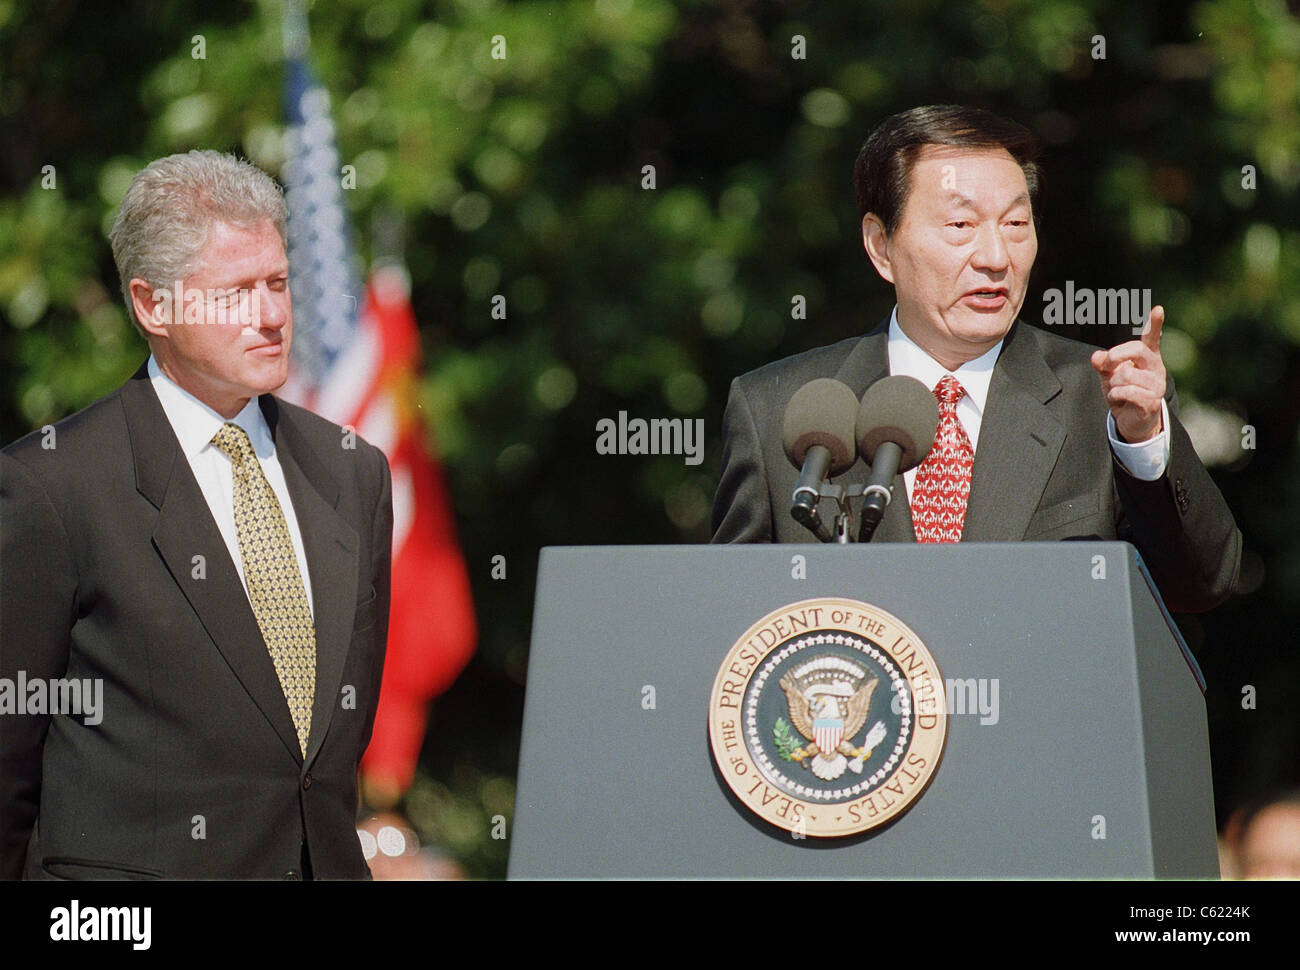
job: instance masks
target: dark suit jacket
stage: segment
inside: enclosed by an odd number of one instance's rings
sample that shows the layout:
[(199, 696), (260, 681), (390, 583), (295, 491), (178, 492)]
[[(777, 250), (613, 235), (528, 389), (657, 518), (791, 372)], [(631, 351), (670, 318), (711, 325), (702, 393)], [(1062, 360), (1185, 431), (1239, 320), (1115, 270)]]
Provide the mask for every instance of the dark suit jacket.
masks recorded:
[(369, 878), (356, 831), (358, 762), (369, 740), (377, 702), (388, 624), (392, 517), (390, 472), (382, 452), (359, 439), (347, 449), (339, 426), (267, 394), (260, 397), (301, 530), (312, 583), (317, 655), (316, 695), (305, 762), (270, 656), (226, 546), (143, 366), (121, 389), (55, 425), (53, 449), (37, 431), (0, 452), (0, 677), (103, 679), (102, 723), (90, 727), (71, 714), (0, 715), (0, 878), (300, 878), (306, 865), (315, 878)]
[[(1185, 611), (1207, 610), (1227, 597), (1235, 585), (1240, 565), (1241, 537), (1230, 512), (1176, 416), (1177, 403), (1171, 378), (1166, 393), (1171, 419), (1171, 461), (1164, 477), (1152, 483), (1135, 479), (1115, 460), (1106, 435), (1107, 404), (1089, 358), (1094, 348), (1017, 322), (1009, 331), (993, 371), (977, 448), (962, 542), (1077, 539), (1123, 539), (1138, 547), (1170, 608)], [(713, 513), (714, 542), (812, 542), (813, 536), (789, 514), (797, 472), (783, 452), (781, 429), (785, 408), (796, 390), (815, 377), (835, 377), (861, 396), (872, 383), (888, 375), (888, 318), (873, 332), (764, 366), (733, 381), (724, 418), (724, 453)], [(904, 482), (901, 474), (894, 479), (894, 494), (873, 540), (916, 542)], [(843, 484), (865, 482), (868, 470), (862, 461), (834, 481)], [(823, 500), (820, 511), (830, 523), (833, 503)]]

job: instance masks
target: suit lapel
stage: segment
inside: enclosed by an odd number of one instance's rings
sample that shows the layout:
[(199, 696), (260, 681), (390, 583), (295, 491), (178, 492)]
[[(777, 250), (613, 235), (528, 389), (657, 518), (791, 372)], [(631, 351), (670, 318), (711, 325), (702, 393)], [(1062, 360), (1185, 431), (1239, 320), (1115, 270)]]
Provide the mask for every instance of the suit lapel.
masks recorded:
[[(1060, 382), (1044, 360), (1030, 334), (1025, 333), (1019, 321), (1009, 330), (993, 373), (982, 423), (962, 541), (1019, 541), (1041, 499), (1067, 433), (1045, 405), (1062, 391)], [(836, 375), (860, 398), (868, 387), (889, 374), (888, 347), (888, 319), (857, 343)], [(904, 479), (901, 474), (894, 479), (894, 496), (875, 534), (875, 542), (916, 542)], [(841, 484), (864, 483), (869, 469), (860, 462), (837, 480)]]
[[(889, 375), (888, 344), (889, 317), (856, 344), (834, 377), (849, 386), (860, 400), (868, 388), (877, 381)], [(893, 483), (893, 496), (873, 537), (873, 541), (888, 542), (916, 542), (903, 474), (897, 474)], [(836, 482), (841, 485), (865, 484), (869, 471), (865, 462), (858, 462)]]
[[(223, 538), (149, 380), (144, 365), (121, 391), (130, 436), (138, 491), (159, 510), (152, 541), (174, 579), (228, 665), (288, 749), (297, 759), (302, 757), (288, 706), (254, 615)], [(196, 578), (194, 557), (203, 556), (204, 570)]]
[(1017, 541), (1022, 539), (1033, 513), (1039, 503), (1066, 436), (1066, 430), (1044, 405), (1061, 392), (1061, 384), (1019, 321), (1010, 330), (993, 371), (976, 453), (962, 541)]
[[(142, 365), (123, 389), (121, 397), (129, 432), (138, 491), (159, 510), (152, 540), (166, 566), (229, 667), (295, 759), (302, 756), (293, 722), (266, 645), (227, 547)], [(339, 488), (271, 395), (262, 395), (259, 401), (271, 431), (302, 536), (310, 574), (317, 646), (316, 692), (307, 761), (318, 753), (336, 705), (353, 616), (358, 552), (358, 535), (336, 512)], [(202, 579), (194, 576), (196, 555), (205, 558)]]
[(317, 655), (316, 689), (306, 761), (310, 763), (319, 751), (340, 698), (342, 673), (351, 641), (350, 636), (355, 610), (359, 546), (358, 533), (337, 512), (339, 488), (292, 420), (269, 393), (258, 400), (276, 443), (276, 453), (282, 469), (301, 531), (311, 579)]

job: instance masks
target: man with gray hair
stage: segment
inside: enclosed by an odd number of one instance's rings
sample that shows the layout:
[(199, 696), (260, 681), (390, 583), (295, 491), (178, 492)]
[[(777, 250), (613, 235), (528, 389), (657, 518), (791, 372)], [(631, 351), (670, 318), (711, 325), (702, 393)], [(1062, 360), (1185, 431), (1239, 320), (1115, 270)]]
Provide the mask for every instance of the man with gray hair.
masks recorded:
[(0, 713), (0, 878), (368, 878), (355, 828), (358, 764), (370, 737), (379, 691), (388, 624), (392, 521), (390, 472), (383, 454), (351, 432), (271, 395), (287, 378), (293, 326), (282, 192), (270, 177), (245, 161), (210, 150), (158, 158), (134, 177), (109, 235), (128, 312), (151, 353), (127, 384), (75, 415), (23, 437), (0, 454), (0, 684), (45, 684), (72, 677), (102, 685), (103, 701), (94, 717), (52, 708), (33, 690)]

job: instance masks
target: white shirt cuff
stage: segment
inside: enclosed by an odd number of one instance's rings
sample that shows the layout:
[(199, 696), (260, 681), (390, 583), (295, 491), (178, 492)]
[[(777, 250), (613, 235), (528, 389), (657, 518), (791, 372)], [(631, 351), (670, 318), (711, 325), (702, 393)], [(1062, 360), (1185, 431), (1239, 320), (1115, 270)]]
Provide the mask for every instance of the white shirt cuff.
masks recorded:
[(1134, 444), (1123, 442), (1119, 438), (1113, 414), (1107, 413), (1107, 430), (1111, 448), (1117, 459), (1134, 478), (1145, 481), (1156, 481), (1166, 472), (1170, 458), (1170, 420), (1166, 401), (1162, 400), (1161, 405), (1162, 431), (1146, 442)]

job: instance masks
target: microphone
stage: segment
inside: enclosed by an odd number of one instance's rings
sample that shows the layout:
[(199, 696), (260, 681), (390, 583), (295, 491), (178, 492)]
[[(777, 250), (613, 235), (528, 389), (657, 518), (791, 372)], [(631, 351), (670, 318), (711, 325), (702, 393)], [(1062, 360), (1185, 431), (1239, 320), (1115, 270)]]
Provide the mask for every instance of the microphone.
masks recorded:
[(938, 402), (932, 392), (914, 378), (898, 375), (883, 378), (871, 386), (863, 396), (856, 418), (856, 439), (859, 452), (872, 468), (865, 488), (859, 535), (859, 542), (870, 541), (892, 497), (892, 482), (896, 475), (919, 465), (932, 448), (939, 420)]
[(828, 477), (840, 474), (852, 466), (857, 458), (854, 434), (858, 408), (857, 396), (847, 385), (831, 378), (820, 378), (809, 382), (795, 392), (787, 406), (783, 420), (782, 441), (785, 454), (800, 473), (793, 492), (791, 514), (821, 541), (830, 542), (831, 538), (817, 513), (821, 487)]

